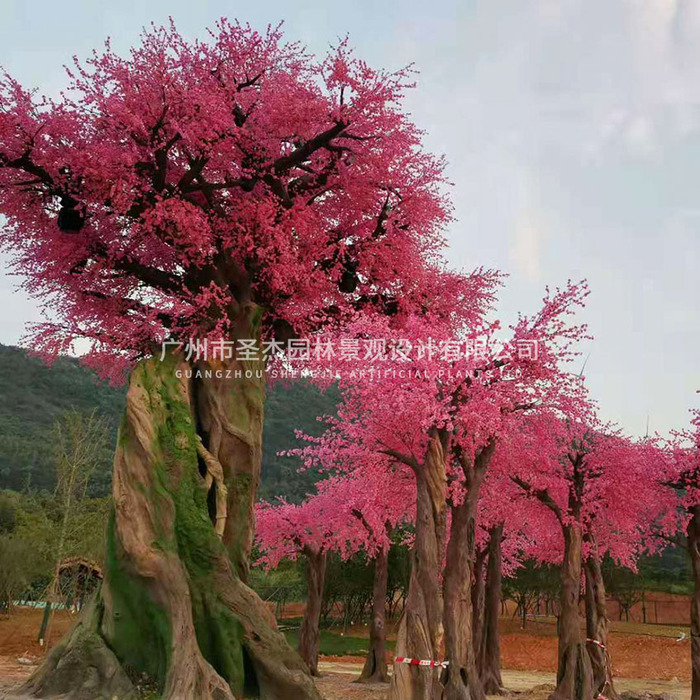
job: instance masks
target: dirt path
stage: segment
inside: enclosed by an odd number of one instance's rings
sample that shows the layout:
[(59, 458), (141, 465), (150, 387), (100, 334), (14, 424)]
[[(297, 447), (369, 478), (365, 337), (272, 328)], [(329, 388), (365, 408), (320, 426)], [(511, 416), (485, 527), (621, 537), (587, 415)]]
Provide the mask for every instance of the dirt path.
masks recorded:
[[(354, 682), (363, 666), (359, 663), (337, 662), (322, 662), (318, 665), (322, 675), (316, 682), (325, 700), (386, 700), (387, 686), (379, 684), (358, 684)], [(555, 675), (550, 673), (507, 670), (503, 672), (504, 684), (508, 690), (519, 692), (530, 691), (528, 696), (534, 700), (545, 700), (554, 686)], [(649, 692), (668, 695), (679, 700), (690, 700), (690, 684), (686, 682), (620, 678), (616, 680), (616, 686), (619, 692), (631, 691), (636, 693)], [(4, 697), (3, 691), (10, 691), (14, 688), (31, 673), (34, 667), (18, 664), (16, 657), (0, 657), (0, 700)]]
[[(321, 662), (319, 666), (322, 676), (317, 683), (325, 700), (386, 700), (386, 686), (376, 685), (359, 685), (353, 682), (362, 668), (361, 664), (342, 662)], [(530, 691), (532, 697), (541, 696), (545, 699), (554, 687), (555, 677), (553, 673), (506, 670), (502, 673), (505, 686), (508, 690), (517, 692)], [(647, 679), (619, 678), (614, 681), (618, 692), (632, 692), (636, 693), (649, 692), (656, 694), (666, 694), (680, 700), (690, 700), (690, 683), (675, 681), (656, 681)]]
[[(686, 629), (682, 628), (613, 623), (610, 646), (618, 691), (666, 693), (683, 700), (690, 697), (690, 645), (687, 637), (681, 642), (675, 641)], [(530, 693), (531, 700), (547, 700), (549, 686), (553, 683), (556, 664), (556, 629), (552, 623), (529, 621), (526, 630), (520, 630), (516, 621), (504, 618), (501, 622), (502, 631), (501, 644), (503, 664), (508, 670), (503, 673), (505, 686), (514, 691), (531, 690), (540, 685), (539, 691)], [(33, 667), (18, 663), (17, 658), (39, 658), (46, 651), (35, 641), (42, 614), (41, 610), (17, 609), (10, 618), (0, 617), (0, 692), (29, 676)], [(360, 671), (360, 659), (356, 657), (330, 657), (321, 662), (321, 669), (326, 675), (318, 681), (325, 700), (385, 700), (387, 687), (353, 684)], [(66, 611), (59, 611), (52, 622), (51, 644), (56, 643), (76, 619)], [(352, 636), (366, 635), (366, 628), (359, 626), (347, 631)], [(650, 679), (640, 680), (641, 675)]]

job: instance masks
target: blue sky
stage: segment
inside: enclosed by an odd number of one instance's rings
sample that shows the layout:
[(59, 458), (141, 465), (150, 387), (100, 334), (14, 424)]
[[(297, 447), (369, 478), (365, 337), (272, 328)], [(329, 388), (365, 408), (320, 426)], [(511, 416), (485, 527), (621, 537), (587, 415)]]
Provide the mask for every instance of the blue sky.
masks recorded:
[[(36, 0), (32, 3), (4, 0), (0, 9), (0, 65), (24, 83), (54, 94), (66, 83), (62, 65), (97, 48), (109, 36), (115, 49), (125, 51), (137, 41), (142, 26), (172, 17), (184, 35), (200, 36), (222, 15), (261, 27), (284, 20), (287, 38), (302, 41), (316, 54), (347, 33), (358, 54), (374, 65), (395, 69), (413, 62), (420, 71), (418, 88), (409, 96), (408, 108), (425, 131), (428, 148), (447, 155), (457, 219), (449, 232), (449, 261), (456, 267), (495, 266), (510, 275), (500, 308), (511, 321), (518, 310), (534, 312), (546, 286), (562, 285), (569, 279), (587, 278), (593, 291), (583, 317), (596, 339), (584, 349), (590, 353), (585, 374), (605, 418), (618, 421), (629, 433), (644, 434), (648, 416), (652, 430), (663, 431), (686, 424), (688, 408), (700, 405), (700, 325), (697, 312), (700, 289), (700, 0), (503, 0), (451, 2), (285, 2), (258, 3), (159, 1), (110, 3)], [(0, 274), (0, 342), (17, 343), (25, 323), (38, 317), (34, 303), (13, 290), (16, 280)]]

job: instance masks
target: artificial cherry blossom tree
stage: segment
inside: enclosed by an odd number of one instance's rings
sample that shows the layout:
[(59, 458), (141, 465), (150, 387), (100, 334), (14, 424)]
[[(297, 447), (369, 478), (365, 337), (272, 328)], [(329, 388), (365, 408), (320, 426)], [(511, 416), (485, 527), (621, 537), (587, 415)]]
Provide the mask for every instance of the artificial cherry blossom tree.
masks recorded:
[(317, 493), (298, 505), (282, 502), (275, 504), (263, 502), (257, 505), (257, 542), (262, 552), (261, 563), (269, 567), (277, 566), (282, 558), (294, 559), (304, 555), (307, 565), (307, 603), (299, 639), (299, 652), (314, 676), (318, 674), (319, 632), (327, 556), (330, 551), (338, 551), (344, 560), (361, 551), (375, 561), (372, 621), (370, 632), (370, 650), (360, 680), (386, 681), (384, 613), (387, 593), (388, 555), (391, 533), (411, 513), (410, 476), (405, 473), (386, 475), (383, 481), (377, 480), (378, 472), (371, 481), (365, 473), (355, 472), (349, 475), (334, 476), (317, 483)]
[[(512, 576), (530, 554), (533, 543), (541, 539), (545, 526), (548, 530), (557, 523), (544, 522), (542, 518), (533, 517), (539, 509), (527, 500), (507, 497), (513, 488), (507, 470), (499, 469), (497, 462), (503, 450), (497, 450), (495, 457), (496, 464), (486, 476), (479, 501), (477, 550), (474, 567), (474, 581), (472, 593), (473, 641), (477, 670), (485, 695), (498, 695), (504, 692), (501, 671), (499, 628), (503, 576)], [(502, 436), (501, 441), (507, 445), (507, 438)]]
[[(363, 537), (354, 532), (353, 543), (357, 551), (363, 551), (374, 563), (373, 591), (368, 653), (358, 682), (387, 682), (389, 678), (386, 657), (386, 631), (385, 622), (387, 598), (389, 551), (392, 543), (392, 535), (396, 529), (412, 523), (415, 512), (415, 487), (413, 473), (401, 464), (396, 465), (385, 455), (365, 451), (360, 443), (354, 441), (344, 442), (337, 430), (344, 422), (325, 415), (324, 419), (334, 427), (321, 437), (298, 434), (310, 444), (287, 452), (303, 458), (307, 466), (313, 466), (327, 472), (333, 472), (337, 475), (317, 486), (327, 496), (332, 496), (336, 503), (335, 517), (345, 520), (358, 520), (363, 530)], [(348, 406), (341, 406), (341, 413), (345, 414)]]
[[(583, 303), (588, 292), (585, 283), (547, 294), (539, 312), (531, 317), (521, 317), (506, 344), (485, 357), (471, 358), (464, 379), (459, 379), (449, 391), (450, 463), (448, 478), (451, 521), (446, 553), (444, 579), (444, 613), (446, 672), (444, 697), (449, 700), (463, 700), (483, 697), (484, 692), (479, 678), (472, 631), (471, 589), (475, 556), (475, 539), (479, 500), (482, 486), (499, 439), (513, 429), (512, 425), (525, 412), (556, 404), (577, 387), (576, 377), (564, 371), (563, 364), (575, 356), (574, 344), (585, 336), (585, 326), (569, 323), (568, 317)], [(523, 347), (537, 347), (536, 355), (519, 351)]]
[(318, 676), (319, 630), (325, 580), (327, 554), (337, 543), (333, 519), (329, 517), (333, 511), (333, 505), (318, 497), (312, 497), (300, 505), (289, 504), (283, 501), (278, 504), (262, 502), (256, 507), (257, 527), (257, 541), (263, 553), (262, 564), (269, 567), (276, 567), (283, 558), (295, 560), (300, 556), (305, 556), (307, 576), (307, 598), (305, 612), (299, 636), (299, 652), (313, 675)]
[[(259, 343), (311, 335), (357, 317), (384, 316), (398, 326), (414, 313), (440, 319), (465, 300), (461, 277), (442, 272), (436, 256), (450, 209), (443, 196), (442, 162), (421, 150), (420, 133), (402, 111), (401, 100), (413, 76), (374, 70), (353, 56), (345, 42), (318, 61), (297, 44), (285, 43), (277, 27), (260, 34), (248, 26), (221, 21), (205, 41), (187, 41), (173, 26), (150, 28), (126, 58), (109, 48), (70, 69), (70, 88), (57, 99), (43, 98), (4, 75), (0, 88), (0, 212), (7, 220), (0, 237), (28, 291), (45, 305), (49, 320), (33, 329), (27, 342), (48, 356), (67, 351), (80, 339), (90, 347), (84, 359), (111, 377), (130, 372), (127, 406), (114, 463), (114, 512), (110, 522), (105, 583), (91, 619), (86, 617), (32, 678), (27, 688), (45, 696), (91, 684), (92, 668), (99, 668), (102, 694), (122, 696), (132, 691), (124, 666), (152, 677), (165, 697), (232, 698), (246, 687), (267, 697), (318, 698), (303, 663), (287, 646), (260, 600), (245, 584), (253, 535), (253, 505), (260, 474), (266, 355)], [(192, 338), (209, 343), (209, 352), (189, 358), (180, 348)], [(173, 344), (162, 362), (159, 356), (163, 341)]]
[[(601, 558), (607, 552), (619, 563), (632, 567), (644, 548), (653, 549), (659, 542), (653, 535), (654, 525), (668, 509), (668, 500), (658, 499), (658, 480), (666, 465), (654, 441), (633, 441), (597, 421), (594, 409), (583, 397), (577, 397), (563, 413), (545, 412), (528, 418), (517, 436), (513, 435), (503, 462), (514, 484), (528, 497), (540, 503), (559, 523), (563, 540), (561, 567), (562, 584), (557, 687), (552, 697), (573, 700), (616, 695), (607, 645), (608, 621), (605, 605), (605, 589), (601, 571)], [(587, 638), (580, 636), (579, 603), (583, 571), (586, 584)], [(547, 556), (558, 550), (547, 545)]]
[(415, 513), (415, 489), (413, 475), (408, 469), (392, 468), (388, 464), (374, 463), (363, 469), (356, 468), (345, 477), (333, 479), (322, 487), (327, 494), (331, 493), (337, 502), (340, 518), (357, 518), (363, 529), (365, 537), (353, 539), (358, 551), (364, 552), (368, 558), (373, 560), (374, 567), (371, 616), (369, 628), (369, 649), (358, 682), (389, 682), (388, 666), (386, 658), (386, 612), (390, 549), (392, 544), (392, 536), (399, 527), (404, 528), (411, 523)]
[[(474, 550), (475, 517), (480, 488), (499, 433), (505, 429), (512, 415), (554, 398), (571, 384), (571, 378), (560, 371), (559, 364), (571, 356), (571, 344), (582, 336), (582, 328), (568, 324), (568, 317), (588, 294), (585, 285), (572, 285), (547, 297), (538, 315), (518, 321), (505, 347), (492, 341), (499, 324), (484, 319), (492, 299), (483, 283), (474, 287), (474, 303), (464, 307), (469, 311), (429, 325), (418, 317), (401, 329), (401, 334), (383, 333), (390, 338), (392, 351), (405, 338), (420, 351), (407, 359), (388, 352), (378, 381), (342, 380), (346, 395), (337, 418), (310, 453), (312, 461), (325, 451), (327, 460), (372, 460), (381, 454), (410, 469), (415, 474), (416, 492), (415, 540), (411, 582), (397, 641), (397, 655), (435, 661), (441, 652), (443, 628), (449, 666), (442, 679), (433, 669), (396, 664), (389, 693), (392, 698), (412, 697), (429, 699), (443, 692), (446, 699), (482, 694), (476, 673), (471, 627), (471, 585)], [(479, 346), (479, 352), (455, 352), (454, 342), (462, 338), (462, 346)], [(447, 604), (443, 607), (442, 561), (445, 561), (444, 593)], [(451, 520), (449, 543), (447, 537), (448, 497)], [(536, 352), (519, 352), (523, 346)]]

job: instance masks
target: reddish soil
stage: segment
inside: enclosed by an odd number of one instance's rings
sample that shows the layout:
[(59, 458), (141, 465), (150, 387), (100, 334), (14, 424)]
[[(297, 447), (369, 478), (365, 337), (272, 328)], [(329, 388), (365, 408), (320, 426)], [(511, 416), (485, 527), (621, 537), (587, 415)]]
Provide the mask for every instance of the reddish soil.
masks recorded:
[[(43, 610), (28, 608), (14, 608), (10, 616), (0, 616), (0, 656), (20, 656), (26, 653), (35, 656), (41, 656), (45, 650), (37, 643), (37, 637), (43, 614)], [(76, 617), (63, 609), (53, 612), (49, 633), (49, 642), (52, 647), (69, 630)]]
[[(612, 658), (614, 675), (621, 677), (667, 680), (690, 680), (690, 644), (688, 640), (677, 642), (676, 638), (612, 633), (609, 639), (609, 650)], [(527, 671), (556, 672), (557, 640), (553, 634), (538, 634), (537, 623), (529, 622), (527, 630), (504, 631), (501, 638), (502, 663), (504, 668)]]
[[(615, 632), (610, 635), (610, 649), (616, 676), (623, 677), (686, 681), (690, 679), (690, 645), (688, 640), (677, 642), (672, 629), (667, 630), (650, 625), (633, 625), (635, 634)], [(504, 668), (522, 671), (540, 671), (553, 672), (556, 668), (556, 629), (552, 623), (529, 621), (525, 630), (519, 629), (519, 621), (510, 618), (501, 620), (502, 634), (501, 648)], [(24, 678), (32, 667), (18, 665), (17, 657), (39, 657), (46, 651), (35, 642), (42, 615), (42, 610), (15, 609), (10, 617), (0, 617), (0, 658), (0, 679), (5, 681)], [(56, 611), (51, 626), (51, 645), (55, 644), (70, 627), (75, 617), (64, 611)], [(367, 636), (367, 626), (357, 625), (346, 630), (348, 636)], [(347, 656), (343, 657), (328, 657), (328, 661), (357, 663), (360, 658)], [(301, 614), (301, 609), (294, 609), (294, 613)], [(638, 633), (649, 630), (647, 635)], [(661, 633), (669, 636), (653, 636)], [(614, 623), (614, 628), (623, 626)]]

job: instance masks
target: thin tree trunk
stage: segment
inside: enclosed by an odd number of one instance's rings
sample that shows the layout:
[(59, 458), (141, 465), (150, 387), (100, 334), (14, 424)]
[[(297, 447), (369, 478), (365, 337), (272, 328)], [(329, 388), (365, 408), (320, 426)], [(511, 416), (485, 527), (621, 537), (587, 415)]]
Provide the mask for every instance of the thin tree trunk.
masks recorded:
[[(43, 645), (43, 641), (47, 633), (51, 616), (53, 602), (53, 597), (51, 591), (49, 591), (42, 618), (37, 638), (37, 642), (41, 645)], [(8, 611), (9, 609), (9, 600), (8, 602)], [(53, 586), (53, 580), (51, 586)]]
[(693, 572), (694, 588), (691, 600), (691, 658), (692, 680), (691, 700), (700, 700), (700, 505), (696, 505), (690, 508), (691, 518), (688, 524), (687, 531), (688, 548)]
[(480, 675), (480, 648), (483, 636), (485, 593), (485, 583), (484, 572), (488, 550), (486, 547), (476, 552), (474, 563), (474, 578), (471, 595), (472, 601), (472, 642), (477, 666), (477, 670)]
[(584, 564), (586, 591), (585, 601), (586, 609), (587, 648), (591, 661), (593, 677), (594, 696), (603, 695), (612, 700), (618, 697), (613, 683), (612, 668), (608, 647), (608, 637), (609, 621), (607, 616), (605, 587), (602, 575), (601, 565), (596, 542), (591, 538), (590, 543), (591, 550)]
[(66, 490), (66, 499), (63, 505), (63, 514), (58, 544), (55, 554), (54, 573), (48, 591), (47, 602), (38, 637), (38, 642), (48, 650), (50, 642), (50, 633), (52, 614), (52, 606), (58, 602), (60, 569), (68, 528), (68, 524), (77, 474), (77, 465), (72, 463), (68, 483)]
[(500, 665), (500, 649), (498, 623), (501, 598), (502, 564), (502, 555), (501, 546), (503, 535), (503, 525), (493, 527), (489, 529), (488, 560), (486, 579), (486, 588), (484, 606), (484, 620), (482, 640), (479, 646), (480, 657), (479, 666), (481, 682), (485, 693), (490, 695), (503, 694), (503, 684)]
[(307, 546), (304, 551), (308, 566), (307, 595), (306, 609), (299, 636), (299, 652), (302, 658), (309, 668), (313, 676), (319, 676), (318, 666), (320, 623), (327, 559), (326, 552)]
[(389, 548), (381, 548), (375, 559), (374, 572), (372, 610), (372, 617), (370, 625), (370, 636), (369, 649), (363, 669), (357, 682), (388, 682), (389, 678), (386, 657), (386, 633), (385, 624), (388, 572), (388, 564)]
[[(440, 583), (440, 570), (443, 558), (446, 522), (446, 493), (445, 446), (437, 435), (431, 435), (425, 461), (415, 468), (417, 489), (417, 505), (414, 544), (409, 588), (397, 636), (396, 656), (438, 661), (443, 634), (442, 619), (443, 604)], [(389, 700), (433, 700), (441, 695), (438, 669), (395, 663), (389, 693)]]
[(551, 697), (552, 700), (591, 700), (593, 696), (593, 681), (591, 663), (581, 633), (579, 618), (579, 606), (581, 579), (582, 533), (579, 525), (562, 523), (565, 549), (561, 570), (562, 583), (558, 654), (557, 686)]
[[(250, 529), (249, 491), (256, 485), (260, 467), (250, 459), (259, 452), (263, 394), (262, 378), (241, 376), (231, 379), (231, 394), (245, 399), (227, 400), (223, 385), (187, 375), (191, 368), (174, 352), (161, 361), (157, 358), (142, 361), (132, 374), (114, 462), (113, 479), (114, 507), (107, 530), (105, 577), (97, 600), (25, 685), (24, 692), (43, 697), (63, 695), (67, 698), (135, 698), (133, 679), (147, 677), (165, 700), (191, 697), (200, 700), (230, 700), (246, 692), (270, 699), (319, 700), (319, 695), (302, 660), (287, 644), (263, 602), (238, 576), (247, 570), (247, 545)], [(211, 363), (211, 369), (242, 369), (239, 363)], [(237, 451), (232, 448), (235, 439), (246, 446)], [(241, 465), (233, 460), (244, 454), (249, 456)], [(243, 472), (245, 488), (237, 488)], [(225, 503), (216, 493), (225, 489)], [(244, 536), (233, 532), (240, 525)]]

